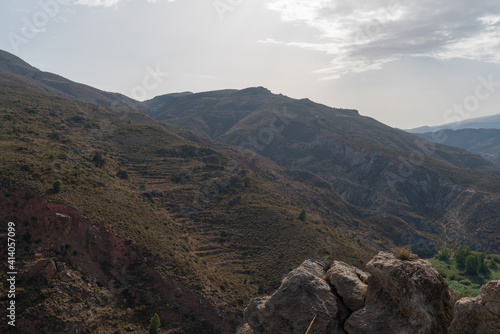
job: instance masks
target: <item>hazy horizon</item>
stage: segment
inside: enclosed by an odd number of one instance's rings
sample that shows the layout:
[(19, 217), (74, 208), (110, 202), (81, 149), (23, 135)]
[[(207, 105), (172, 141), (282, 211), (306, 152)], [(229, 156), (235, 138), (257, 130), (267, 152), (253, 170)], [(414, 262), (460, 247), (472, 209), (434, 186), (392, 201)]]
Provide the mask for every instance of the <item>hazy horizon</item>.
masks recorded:
[(392, 1), (359, 1), (354, 4), (344, 0), (289, 1), (279, 0), (244, 1), (240, 0), (189, 1), (182, 0), (31, 0), (8, 2), (0, 15), (3, 34), (0, 40), (0, 48), (12, 53), (38, 68), (107, 91), (117, 92), (141, 100), (164, 94), (188, 91), (195, 92), (263, 86), (277, 94), (281, 93), (293, 98), (306, 98), (333, 107), (357, 109), (363, 115), (371, 117), (391, 126), (405, 129), (442, 124), (499, 113), (500, 91), (500, 3), (484, 0), (471, 4), (464, 1), (416, 2), (406, 0)]

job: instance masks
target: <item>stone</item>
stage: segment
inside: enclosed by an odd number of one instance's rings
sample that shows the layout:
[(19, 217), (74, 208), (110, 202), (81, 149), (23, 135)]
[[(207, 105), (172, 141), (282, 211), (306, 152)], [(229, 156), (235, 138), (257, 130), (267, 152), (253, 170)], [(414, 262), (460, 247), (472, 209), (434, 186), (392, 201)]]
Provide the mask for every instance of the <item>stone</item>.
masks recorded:
[(251, 300), (244, 313), (246, 321), (256, 334), (272, 333), (277, 334), (304, 334), (314, 318), (311, 330), (315, 333), (345, 333), (342, 327), (345, 320), (349, 315), (349, 311), (338, 297), (333, 292), (330, 285), (322, 278), (325, 274), (321, 264), (308, 260), (298, 268), (292, 271), (284, 278), (280, 287), (272, 296), (260, 297)]
[(372, 334), (381, 333), (387, 334), (418, 333), (447, 333), (447, 329), (453, 318), (453, 304), (454, 300), (445, 281), (430, 263), (424, 260), (418, 259), (407, 261), (400, 260), (390, 253), (381, 252), (365, 266), (371, 275), (368, 279), (368, 285), (365, 303), (363, 308), (353, 313), (345, 323), (345, 328), (348, 333), (355, 334), (368, 333)]
[(337, 293), (341, 296), (344, 303), (352, 312), (356, 311), (364, 307), (367, 288), (367, 281), (369, 274), (362, 271), (341, 261), (334, 261), (326, 275), (329, 282), (335, 289)]
[(455, 303), (455, 312), (454, 319), (449, 329), (449, 334), (481, 334), (485, 333), (492, 334), (500, 334), (500, 281), (491, 281), (481, 287), (481, 295), (475, 298), (462, 298)]

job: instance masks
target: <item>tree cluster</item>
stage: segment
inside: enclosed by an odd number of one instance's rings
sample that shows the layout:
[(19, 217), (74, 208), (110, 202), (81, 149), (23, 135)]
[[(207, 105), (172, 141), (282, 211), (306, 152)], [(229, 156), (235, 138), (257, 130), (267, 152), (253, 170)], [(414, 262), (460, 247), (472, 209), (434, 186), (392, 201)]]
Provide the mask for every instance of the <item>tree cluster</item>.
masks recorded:
[(472, 253), (469, 246), (460, 246), (453, 256), (455, 260), (457, 269), (464, 270), (467, 275), (472, 276), (476, 276), (480, 274), (486, 276), (491, 272), (485, 260), (486, 255), (483, 253)]

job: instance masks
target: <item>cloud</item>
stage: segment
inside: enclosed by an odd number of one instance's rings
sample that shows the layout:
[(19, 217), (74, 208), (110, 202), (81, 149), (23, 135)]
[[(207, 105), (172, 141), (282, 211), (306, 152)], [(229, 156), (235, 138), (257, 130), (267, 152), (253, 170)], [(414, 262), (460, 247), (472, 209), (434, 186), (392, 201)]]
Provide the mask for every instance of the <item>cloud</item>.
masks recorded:
[[(76, 3), (78, 5), (84, 5), (92, 7), (98, 7), (96, 6), (106, 7), (110, 7), (115, 6), (127, 0), (77, 0)], [(147, 3), (151, 3), (154, 4), (164, 2), (164, 0), (151, 0), (146, 0)], [(165, 1), (171, 2), (175, 2), (177, 0), (165, 0)], [(141, 1), (145, 1), (143, 0), (138, 0)]]
[(473, 6), (466, 0), (422, 0), (418, 1), (404, 0), (360, 0), (356, 1), (344, 0), (269, 0), (266, 5), (268, 9), (278, 12), (283, 21), (302, 24), (314, 28), (318, 33), (316, 41), (275, 41), (271, 39), (259, 41), (263, 43), (271, 43), (320, 51), (331, 55), (331, 66), (318, 70), (324, 79), (337, 78), (351, 72), (360, 72), (379, 68), (387, 62), (407, 57), (426, 56), (441, 59), (463, 58), (482, 61), (500, 63), (500, 4), (495, 0), (477, 0)]
[(102, 6), (105, 7), (111, 7), (116, 5), (121, 2), (123, 1), (121, 0), (77, 0), (76, 4), (79, 5), (84, 5), (92, 7)]

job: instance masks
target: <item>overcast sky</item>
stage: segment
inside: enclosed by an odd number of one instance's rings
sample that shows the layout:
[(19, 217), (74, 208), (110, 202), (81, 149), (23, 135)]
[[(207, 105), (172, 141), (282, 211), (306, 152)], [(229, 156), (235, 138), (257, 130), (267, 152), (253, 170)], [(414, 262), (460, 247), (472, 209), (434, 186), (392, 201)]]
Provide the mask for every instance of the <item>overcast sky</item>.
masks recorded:
[(8, 0), (3, 2), (0, 14), (0, 48), (17, 55), (34, 66), (107, 91), (119, 92), (137, 99), (147, 99), (162, 94), (184, 91), (196, 92), (229, 88), (239, 89), (254, 86), (261, 86), (294, 98), (307, 98), (330, 106), (358, 109), (361, 114), (372, 117), (391, 126), (403, 128), (442, 124), (464, 119), (500, 113), (500, 1), (496, 0), (356, 0), (25, 0)]

